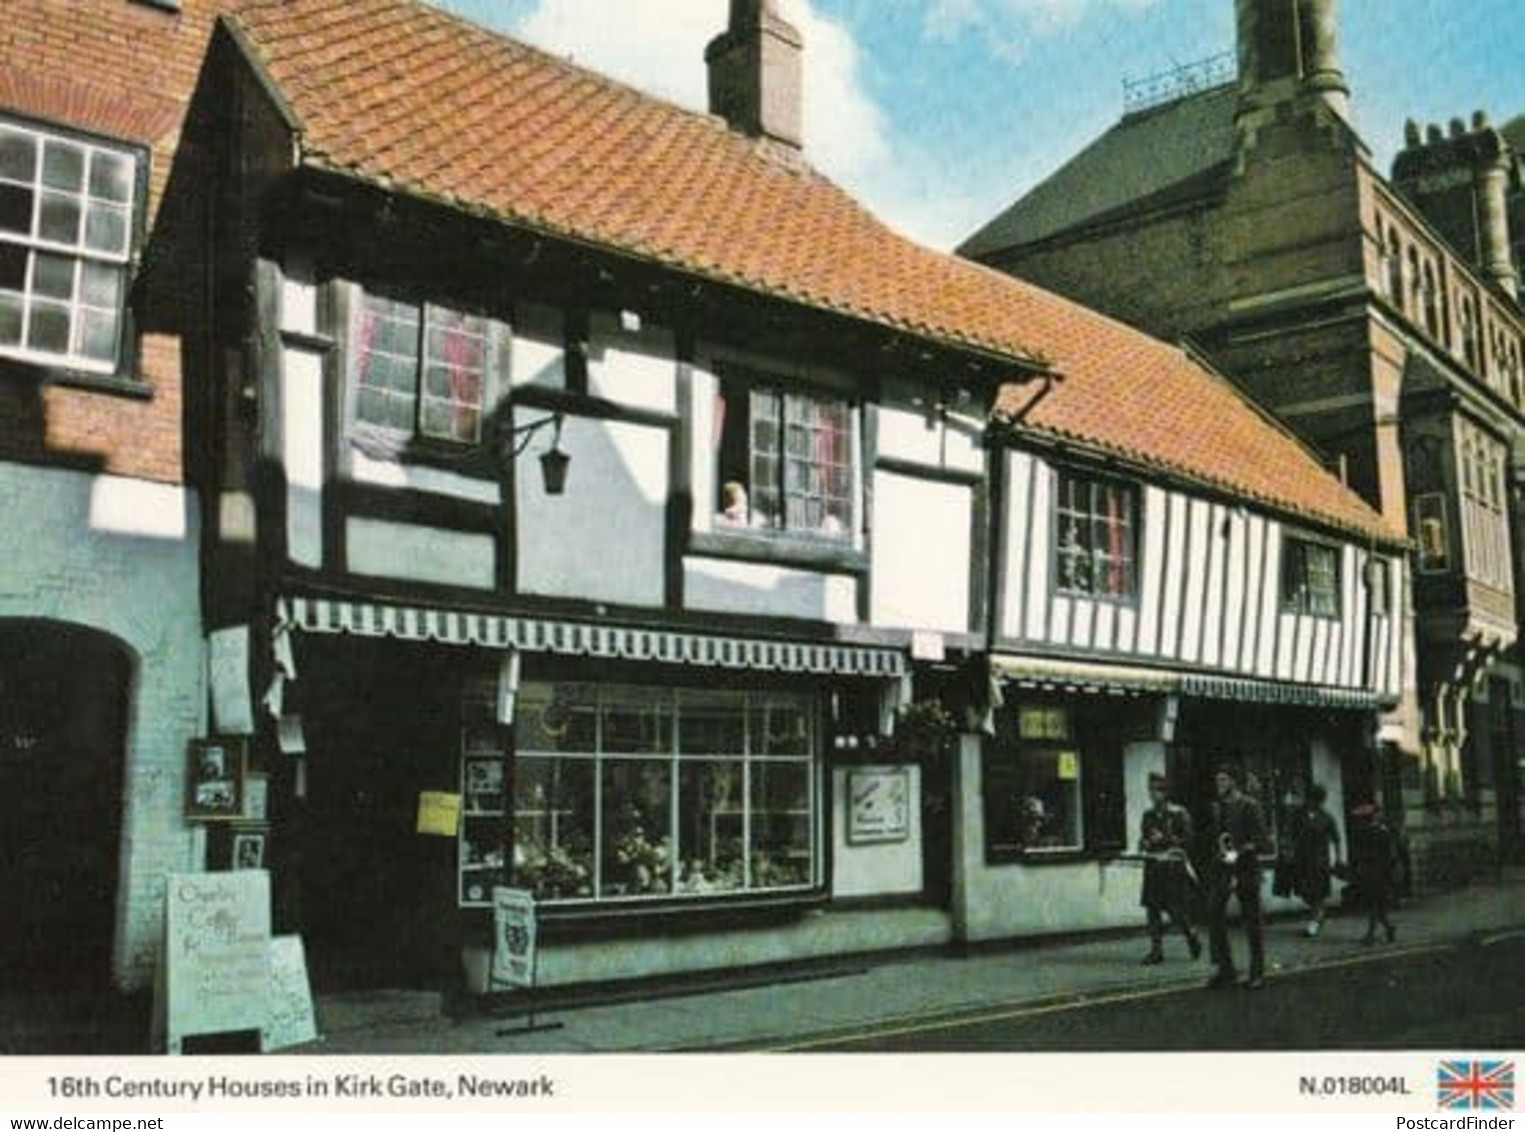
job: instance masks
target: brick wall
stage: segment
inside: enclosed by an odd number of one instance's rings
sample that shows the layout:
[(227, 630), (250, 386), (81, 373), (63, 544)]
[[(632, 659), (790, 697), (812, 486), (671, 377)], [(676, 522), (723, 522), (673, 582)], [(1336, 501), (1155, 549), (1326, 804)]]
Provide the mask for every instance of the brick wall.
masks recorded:
[(133, 307), (143, 333), (135, 374), (152, 392), (146, 399), (59, 385), (39, 386), (36, 368), (0, 363), (0, 459), (95, 469), (167, 483), (186, 479), (182, 390), (187, 328), (194, 325), (198, 301), (196, 273), (153, 268), (171, 261), (183, 264), (187, 254), (174, 246), (195, 239), (193, 210), (163, 207), (173, 192), (172, 179), (191, 181), (198, 154), (179, 152), (182, 122), (196, 86), (217, 12), (229, 6), (227, 0), (186, 0), (178, 14), (131, 0), (6, 0), (0, 27), (0, 109), (148, 147), (151, 154), (151, 192), (142, 261), (148, 266), (135, 282)]

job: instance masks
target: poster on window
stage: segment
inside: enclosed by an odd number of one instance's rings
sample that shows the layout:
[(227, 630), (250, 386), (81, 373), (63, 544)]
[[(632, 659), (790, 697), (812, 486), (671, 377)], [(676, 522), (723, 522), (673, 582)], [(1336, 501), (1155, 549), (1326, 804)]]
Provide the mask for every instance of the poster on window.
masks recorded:
[(537, 943), (537, 923), (534, 895), (528, 890), (503, 887), (493, 889), (494, 927), (494, 947), (491, 980), (494, 987), (533, 987), (535, 978), (535, 955)]
[(906, 841), (910, 836), (910, 776), (906, 768), (860, 768), (848, 774), (848, 843), (855, 845)]

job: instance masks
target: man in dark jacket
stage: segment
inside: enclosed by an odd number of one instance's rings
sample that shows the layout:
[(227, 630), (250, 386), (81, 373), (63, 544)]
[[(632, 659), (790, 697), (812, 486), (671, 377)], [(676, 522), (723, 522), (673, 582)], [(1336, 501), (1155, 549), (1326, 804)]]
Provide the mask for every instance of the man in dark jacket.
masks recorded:
[(1146, 910), (1151, 947), (1143, 964), (1156, 965), (1164, 961), (1163, 943), (1166, 917), (1183, 933), (1193, 960), (1200, 955), (1201, 947), (1188, 913), (1194, 879), (1189, 859), (1193, 838), (1193, 823), (1186, 808), (1170, 800), (1165, 776), (1151, 773), (1147, 782), (1152, 805), (1143, 813), (1141, 821), (1140, 853), (1145, 857), (1141, 904)]
[(1217, 800), (1213, 803), (1210, 825), (1212, 856), (1208, 901), (1211, 958), (1217, 969), (1208, 986), (1215, 988), (1235, 986), (1237, 975), (1227, 929), (1227, 908), (1230, 897), (1237, 897), (1249, 944), (1250, 966), (1247, 987), (1254, 989), (1263, 985), (1265, 963), (1261, 895), (1261, 856), (1267, 841), (1265, 822), (1259, 803), (1240, 790), (1238, 768), (1223, 766), (1216, 774)]

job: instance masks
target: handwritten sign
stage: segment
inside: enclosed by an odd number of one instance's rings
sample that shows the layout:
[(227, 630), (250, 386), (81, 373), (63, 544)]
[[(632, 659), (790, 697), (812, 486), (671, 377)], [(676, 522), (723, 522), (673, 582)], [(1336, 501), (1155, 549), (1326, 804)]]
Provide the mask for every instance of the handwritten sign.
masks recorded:
[(268, 1020), (270, 980), (270, 889), (268, 872), (250, 871), (197, 874), (173, 874), (167, 877), (165, 935), (159, 1002), (163, 1012), (161, 1031), (167, 1051), (178, 1054), (185, 1037), (264, 1030)]
[(496, 887), (493, 891), (494, 923), (494, 949), (491, 979), (494, 986), (533, 987), (535, 979), (537, 932), (536, 910), (533, 893), (527, 890)]
[(308, 1043), (318, 1039), (316, 1019), (305, 960), (304, 948), (300, 935), (275, 937), (270, 943), (270, 989), (268, 1015), (261, 1049), (268, 1052)]
[(213, 715), (216, 730), (226, 735), (251, 735), (254, 730), (254, 711), (249, 678), (250, 632), (248, 625), (213, 631), (209, 638), (208, 659)]
[(455, 837), (459, 830), (462, 802), (461, 794), (427, 791), (420, 793), (417, 820), (417, 832), (422, 835), (449, 837)]
[(851, 770), (847, 779), (849, 802), (847, 835), (849, 844), (867, 844), (906, 841), (910, 836), (911, 821), (910, 806), (910, 776), (905, 768), (863, 768)]

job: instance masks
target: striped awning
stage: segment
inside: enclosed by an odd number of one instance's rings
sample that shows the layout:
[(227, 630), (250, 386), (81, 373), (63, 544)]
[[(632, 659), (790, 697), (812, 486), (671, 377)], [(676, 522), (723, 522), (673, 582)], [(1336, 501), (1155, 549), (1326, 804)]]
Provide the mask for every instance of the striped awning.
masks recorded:
[(1382, 706), (1378, 695), (1365, 690), (1301, 684), (1136, 667), (1070, 661), (1051, 658), (998, 655), (992, 659), (994, 673), (1009, 684), (1026, 688), (1126, 695), (1154, 694), (1250, 703), (1360, 710), (1372, 710)]
[(850, 645), (717, 636), (702, 634), (344, 600), (290, 597), (279, 602), (277, 622), (303, 632), (421, 641), (504, 650), (711, 667), (897, 679), (907, 672), (906, 653), (892, 649)]

